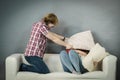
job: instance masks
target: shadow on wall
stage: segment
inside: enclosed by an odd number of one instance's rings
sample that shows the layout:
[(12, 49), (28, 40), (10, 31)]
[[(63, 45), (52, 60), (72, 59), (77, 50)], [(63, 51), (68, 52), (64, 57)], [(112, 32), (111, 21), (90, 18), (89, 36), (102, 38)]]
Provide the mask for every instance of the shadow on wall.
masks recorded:
[(5, 63), (1, 62), (3, 63), (0, 62), (0, 80), (5, 80), (5, 70), (4, 72), (5, 68)]

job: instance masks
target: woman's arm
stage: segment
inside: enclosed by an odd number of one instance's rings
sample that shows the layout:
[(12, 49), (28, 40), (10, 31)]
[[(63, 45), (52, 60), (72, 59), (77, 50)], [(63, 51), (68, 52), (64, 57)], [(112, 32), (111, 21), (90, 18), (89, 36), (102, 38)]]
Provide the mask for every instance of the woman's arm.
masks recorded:
[(86, 56), (87, 54), (87, 53), (80, 50), (75, 50), (76, 52), (82, 56)]
[(72, 47), (73, 46), (63, 41), (59, 38), (53, 34), (53, 32), (48, 31), (48, 34), (46, 35), (45, 36), (52, 41), (57, 44), (63, 46), (67, 48), (65, 49), (71, 49)]

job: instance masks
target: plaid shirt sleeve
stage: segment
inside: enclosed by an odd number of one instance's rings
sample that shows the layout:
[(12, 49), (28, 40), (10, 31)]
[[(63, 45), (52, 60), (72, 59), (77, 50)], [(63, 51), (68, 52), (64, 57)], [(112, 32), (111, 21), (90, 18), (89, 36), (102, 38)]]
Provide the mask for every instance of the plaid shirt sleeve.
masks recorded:
[(47, 35), (48, 33), (48, 31), (44, 25), (43, 24), (40, 28), (40, 31), (43, 35)]

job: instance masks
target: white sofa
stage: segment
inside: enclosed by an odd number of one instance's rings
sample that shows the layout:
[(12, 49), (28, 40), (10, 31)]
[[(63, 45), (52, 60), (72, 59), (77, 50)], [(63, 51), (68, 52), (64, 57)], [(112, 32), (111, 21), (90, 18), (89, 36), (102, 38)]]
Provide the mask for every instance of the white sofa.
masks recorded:
[(102, 71), (98, 71), (88, 72), (83, 74), (77, 75), (78, 74), (73, 74), (65, 72), (64, 72), (60, 61), (59, 54), (45, 54), (44, 59), (45, 62), (49, 68), (51, 72), (52, 73), (45, 74), (41, 74), (30, 72), (20, 72), (19, 69), (20, 64), (23, 62), (28, 64), (25, 60), (23, 56), (23, 54), (18, 53), (10, 55), (6, 59), (6, 80), (115, 80), (116, 72), (116, 64), (117, 58), (115, 56), (111, 55), (108, 56), (103, 59), (102, 67)]

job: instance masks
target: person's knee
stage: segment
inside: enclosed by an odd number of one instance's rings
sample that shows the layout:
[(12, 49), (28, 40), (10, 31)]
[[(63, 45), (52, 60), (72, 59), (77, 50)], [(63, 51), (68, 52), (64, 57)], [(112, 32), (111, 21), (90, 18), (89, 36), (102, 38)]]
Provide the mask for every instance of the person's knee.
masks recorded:
[(60, 52), (60, 56), (62, 56), (66, 55), (66, 51), (64, 50), (63, 50)]
[(79, 55), (74, 51), (76, 50), (70, 50), (69, 55), (69, 57), (74, 57)]
[(66, 51), (64, 50), (60, 52), (60, 59), (64, 59), (67, 55)]
[(69, 55), (75, 55), (77, 53), (73, 50), (70, 50), (69, 53)]

